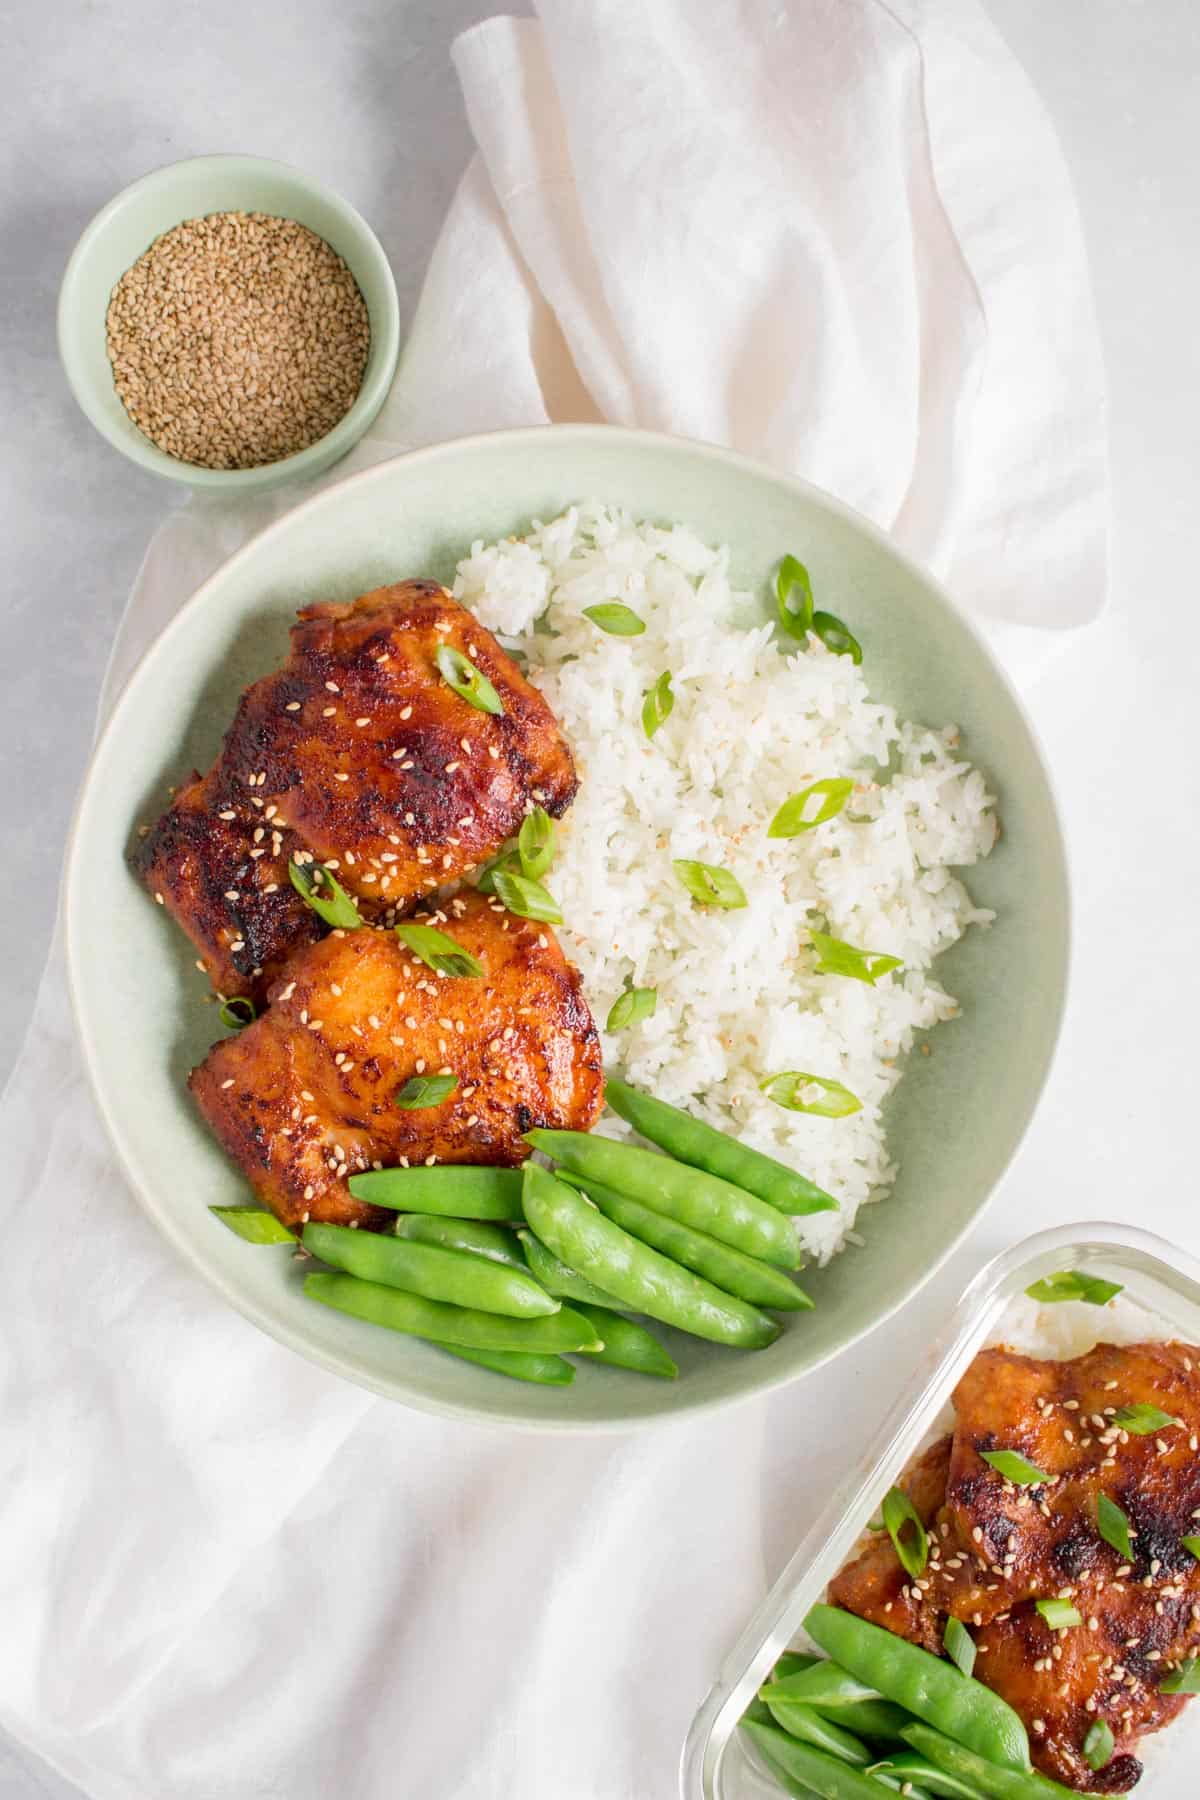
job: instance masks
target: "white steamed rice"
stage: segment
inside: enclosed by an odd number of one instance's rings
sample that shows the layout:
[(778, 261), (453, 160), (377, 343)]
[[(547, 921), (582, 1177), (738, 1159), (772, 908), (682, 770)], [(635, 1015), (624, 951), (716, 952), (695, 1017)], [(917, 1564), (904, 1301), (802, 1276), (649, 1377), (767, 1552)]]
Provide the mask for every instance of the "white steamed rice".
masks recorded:
[[(991, 921), (951, 871), (988, 854), (996, 838), (996, 815), (982, 775), (958, 755), (958, 731), (905, 722), (868, 692), (864, 670), (811, 639), (807, 653), (784, 655), (752, 597), (730, 586), (728, 548), (711, 549), (685, 527), (664, 529), (595, 503), (575, 507), (521, 539), (476, 545), (459, 566), (454, 593), (523, 660), (572, 742), (580, 779), (579, 795), (559, 827), (559, 850), (548, 881), (567, 921), (558, 933), (580, 972), (599, 1025), (628, 982), (658, 989), (655, 1015), (604, 1042), (605, 1061), (636, 1084), (804, 1171), (839, 1200), (841, 1210), (798, 1221), (805, 1244), (823, 1262), (850, 1240), (859, 1206), (882, 1197), (895, 1179), (880, 1112), (917, 1032), (954, 1018), (959, 1008), (931, 974), (932, 961), (972, 925)], [(861, 1112), (835, 1120), (789, 1112), (759, 1093), (759, 1079), (788, 1069), (839, 1080), (862, 1100)], [(770, 840), (766, 828), (784, 799), (823, 777), (849, 775), (858, 783), (849, 807), (838, 817), (792, 840)], [(904, 966), (875, 985), (817, 973), (807, 938), (814, 926), (854, 945), (901, 957)], [(732, 869), (749, 897), (744, 911), (696, 905), (671, 869), (674, 858), (696, 859)], [(618, 599), (646, 621), (642, 636), (610, 637), (582, 615), (584, 607)], [(672, 673), (675, 711), (650, 742), (640, 724), (643, 695), (665, 669)], [(600, 1129), (625, 1136), (628, 1129), (610, 1113)]]

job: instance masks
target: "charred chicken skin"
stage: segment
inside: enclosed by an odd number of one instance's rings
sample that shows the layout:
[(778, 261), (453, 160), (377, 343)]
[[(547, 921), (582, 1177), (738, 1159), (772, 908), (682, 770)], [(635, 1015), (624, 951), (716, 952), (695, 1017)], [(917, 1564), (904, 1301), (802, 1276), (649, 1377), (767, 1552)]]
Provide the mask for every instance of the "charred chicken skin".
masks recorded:
[[(939, 1653), (948, 1615), (970, 1628), (978, 1648), (974, 1674), (1006, 1699), (1026, 1720), (1035, 1766), (1078, 1791), (1097, 1794), (1127, 1793), (1140, 1779), (1139, 1738), (1171, 1722), (1185, 1698), (1160, 1692), (1168, 1671), (1200, 1651), (1200, 1564), (1181, 1540), (1197, 1533), (1200, 1502), (1200, 1349), (1177, 1343), (1144, 1343), (1131, 1346), (1101, 1345), (1073, 1361), (1042, 1361), (997, 1348), (978, 1356), (955, 1391), (956, 1428), (915, 1463), (903, 1485), (930, 1531), (930, 1558), (919, 1584), (906, 1575), (888, 1539), (874, 1541), (833, 1580), (830, 1601)], [(1126, 1562), (1097, 1529), (1097, 1501), (1103, 1493), (1129, 1520), (1134, 1558)], [(984, 1451), (1015, 1450), (1049, 1479), (1017, 1486), (982, 1459)], [(1116, 1750), (1107, 1767), (1093, 1772), (1083, 1754), (1084, 1739), (1097, 1720), (1109, 1724)], [(1118, 1412), (1141, 1403), (1170, 1415), (1174, 1423), (1142, 1435), (1121, 1428)], [(1037, 1599), (1067, 1597), (1081, 1617), (1081, 1625), (1053, 1631), (1036, 1609)]]
[[(550, 709), (489, 632), (434, 582), (408, 581), (375, 590), (348, 604), (320, 604), (300, 612), (287, 663), (246, 690), (215, 766), (187, 783), (135, 851), (134, 864), (147, 887), (188, 932), (218, 993), (261, 999), (292, 951), (316, 941), (324, 928), (292, 886), (287, 866), (294, 857), (330, 866), (366, 916), (388, 922), (418, 898), (456, 880), (497, 851), (535, 801), (556, 817), (571, 803), (577, 784), (572, 758)], [(435, 657), (443, 644), (461, 653), (492, 683), (503, 713), (481, 711), (457, 694), (440, 673)]]
[[(336, 932), (296, 953), (271, 989), (269, 1010), (240, 1034), (217, 1043), (189, 1080), (202, 1114), (261, 1200), (292, 1228), (311, 1220), (374, 1226), (394, 1217), (352, 1199), (346, 1177), (371, 1166), (441, 1162), (516, 1166), (530, 1154), (522, 1134), (538, 1125), (587, 1131), (603, 1109), (603, 1078), (599, 1038), (578, 978), (548, 926), (510, 915), (498, 901), (466, 889), (437, 908), (414, 916), (451, 936), (484, 967), (480, 978), (439, 978), (385, 928)], [(412, 1077), (445, 1072), (458, 1078), (455, 1090), (438, 1104), (411, 1111), (396, 1107), (395, 1095)]]

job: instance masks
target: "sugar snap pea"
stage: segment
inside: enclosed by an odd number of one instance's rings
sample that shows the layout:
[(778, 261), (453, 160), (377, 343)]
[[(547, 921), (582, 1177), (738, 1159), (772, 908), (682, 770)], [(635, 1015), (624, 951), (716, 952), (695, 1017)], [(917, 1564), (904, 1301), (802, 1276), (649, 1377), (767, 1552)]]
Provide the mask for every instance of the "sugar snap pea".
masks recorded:
[(521, 1171), (515, 1169), (445, 1164), (427, 1168), (369, 1170), (349, 1177), (350, 1194), (363, 1202), (407, 1212), (421, 1212), (479, 1219), (512, 1220), (520, 1219)]
[(528, 1133), (525, 1139), (586, 1181), (592, 1179), (767, 1262), (792, 1270), (801, 1264), (800, 1245), (791, 1220), (761, 1199), (716, 1177), (663, 1155), (592, 1134), (538, 1129)]
[(910, 1749), (887, 1754), (885, 1766), (902, 1786), (907, 1782), (916, 1782), (931, 1795), (945, 1796), (947, 1800), (981, 1800), (978, 1788), (939, 1768), (919, 1752)]
[(414, 1213), (398, 1218), (395, 1228), (396, 1236), (480, 1256), (522, 1272), (528, 1271), (514, 1232), (492, 1223), (432, 1214)]
[(804, 1621), (807, 1633), (828, 1656), (883, 1696), (999, 1766), (1024, 1771), (1030, 1767), (1028, 1736), (1018, 1713), (983, 1684), (963, 1676), (952, 1664), (842, 1609), (818, 1604)]
[(526, 1164), (523, 1203), (525, 1215), (537, 1238), (559, 1259), (610, 1294), (618, 1303), (708, 1340), (744, 1348), (763, 1348), (779, 1335), (779, 1325), (747, 1303), (726, 1294), (642, 1244), (608, 1220), (586, 1197), (536, 1164)]
[(723, 1290), (756, 1305), (782, 1310), (811, 1310), (812, 1301), (787, 1273), (743, 1252), (601, 1184), (565, 1172), (572, 1185), (580, 1186), (607, 1217), (626, 1231)]
[(383, 1283), (432, 1300), (518, 1318), (532, 1318), (557, 1313), (562, 1303), (546, 1293), (527, 1271), (509, 1268), (463, 1251), (329, 1224), (311, 1223), (305, 1226), (301, 1242), (313, 1255), (361, 1279)]
[(565, 1307), (555, 1314), (535, 1319), (516, 1319), (440, 1302), (344, 1274), (319, 1272), (308, 1275), (303, 1285), (306, 1296), (339, 1311), (371, 1323), (443, 1344), (490, 1351), (522, 1351), (554, 1353), (594, 1352), (603, 1346), (591, 1324)]
[[(742, 1727), (774, 1772), (782, 1778), (789, 1793), (799, 1796), (818, 1795), (820, 1800), (882, 1800), (881, 1791), (891, 1784), (837, 1759), (809, 1744), (795, 1740), (777, 1726), (743, 1719)], [(924, 1800), (916, 1791), (908, 1800)]]
[(573, 1309), (590, 1322), (603, 1341), (603, 1348), (594, 1355), (594, 1361), (665, 1379), (675, 1379), (678, 1375), (678, 1366), (648, 1330), (634, 1321), (620, 1316), (608, 1307), (598, 1307), (576, 1300)]
[(677, 1159), (742, 1188), (788, 1214), (799, 1215), (838, 1209), (838, 1202), (824, 1190), (798, 1172), (684, 1111), (639, 1091), (611, 1075), (606, 1080), (606, 1098), (612, 1109), (638, 1132)]
[(873, 1753), (854, 1735), (811, 1707), (772, 1698), (769, 1687), (759, 1690), (759, 1698), (763, 1700), (776, 1723), (792, 1737), (813, 1745), (848, 1765), (866, 1768), (874, 1759)]
[(853, 1732), (869, 1738), (891, 1740), (898, 1738), (901, 1727), (911, 1721), (912, 1715), (894, 1703), (884, 1699), (834, 1663), (820, 1662), (805, 1670), (774, 1681), (759, 1691), (765, 1702), (797, 1703), (811, 1707)]
[(792, 1675), (815, 1665), (820, 1659), (813, 1655), (803, 1652), (785, 1651), (778, 1658), (771, 1675), (771, 1681), (782, 1681)]
[(495, 1351), (473, 1349), (458, 1345), (438, 1343), (437, 1348), (462, 1359), (479, 1365), (514, 1379), (545, 1385), (568, 1385), (574, 1380), (575, 1368), (561, 1356), (529, 1352)]
[(547, 1292), (559, 1298), (612, 1309), (620, 1304), (613, 1298), (565, 1264), (544, 1246), (530, 1230), (522, 1230), (518, 1235), (530, 1272)]
[(1073, 1791), (1030, 1769), (1018, 1771), (1001, 1766), (930, 1726), (920, 1722), (914, 1722), (904, 1730), (904, 1740), (925, 1756), (937, 1767), (969, 1784), (986, 1800), (1070, 1800)]

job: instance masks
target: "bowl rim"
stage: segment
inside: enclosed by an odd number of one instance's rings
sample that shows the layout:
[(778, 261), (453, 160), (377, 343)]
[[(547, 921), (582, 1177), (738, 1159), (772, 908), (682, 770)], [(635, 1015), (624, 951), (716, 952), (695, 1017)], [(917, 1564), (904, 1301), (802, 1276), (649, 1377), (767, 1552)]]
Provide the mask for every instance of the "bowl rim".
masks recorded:
[[(1074, 966), (1074, 910), (1067, 842), (1058, 792), (1042, 737), (1012, 680), (977, 623), (928, 569), (896, 544), (887, 532), (847, 503), (802, 477), (776, 469), (742, 452), (675, 434), (598, 422), (552, 423), (474, 433), (401, 453), (334, 481), (299, 502), (233, 552), (199, 585), (137, 658), (97, 734), (82, 778), (67, 837), (61, 900), (68, 993), (87, 1083), (121, 1171), (138, 1204), (183, 1260), (238, 1313), (291, 1351), (362, 1389), (426, 1414), (496, 1429), (588, 1435), (643, 1431), (753, 1401), (812, 1376), (834, 1359), (864, 1342), (918, 1296), (982, 1220), (1008, 1176), (1028, 1134), (1058, 1054)], [(441, 1400), (410, 1390), (397, 1394), (394, 1380), (374, 1377), (336, 1353), (315, 1346), (301, 1328), (267, 1316), (231, 1281), (197, 1255), (137, 1172), (135, 1159), (127, 1155), (120, 1124), (102, 1096), (86, 1030), (81, 965), (75, 922), (87, 870), (81, 866), (82, 821), (102, 756), (124, 727), (124, 714), (179, 624), (203, 607), (212, 587), (265, 540), (283, 533), (297, 516), (314, 509), (335, 492), (380, 481), (394, 462), (436, 463), (468, 451), (506, 442), (514, 451), (549, 434), (564, 440), (602, 437), (638, 447), (686, 453), (782, 484), (864, 534), (922, 583), (956, 617), (1009, 698), (1028, 736), (1045, 787), (1063, 893), (1063, 964), (1058, 996), (1041, 1069), (1004, 1162), (976, 1212), (955, 1232), (940, 1237), (916, 1283), (890, 1300), (873, 1321), (802, 1368), (767, 1371), (747, 1390), (686, 1400), (680, 1388), (678, 1404), (668, 1412), (599, 1419), (536, 1418), (508, 1411), (501, 1395), (489, 1406)]]
[[(207, 154), (159, 165), (120, 189), (91, 218), (75, 242), (62, 272), (56, 309), (56, 337), (59, 359), (74, 399), (88, 421), (110, 445), (138, 467), (213, 495), (238, 495), (296, 480), (326, 467), (353, 448), (375, 420), (390, 390), (400, 350), (400, 307), (391, 264), (374, 230), (355, 206), (334, 189), (293, 164), (248, 153), (227, 152)], [(210, 469), (169, 456), (150, 440), (130, 442), (114, 429), (103, 409), (93, 404), (92, 389), (73, 339), (73, 322), (83, 310), (79, 287), (85, 260), (115, 218), (140, 195), (164, 188), (183, 170), (201, 169), (219, 180), (222, 173), (245, 169), (247, 164), (315, 195), (362, 235), (364, 256), (381, 287), (383, 302), (377, 319), (368, 307), (372, 333), (382, 350), (376, 368), (364, 380), (351, 407), (325, 434), (303, 449), (276, 461), (238, 470)]]

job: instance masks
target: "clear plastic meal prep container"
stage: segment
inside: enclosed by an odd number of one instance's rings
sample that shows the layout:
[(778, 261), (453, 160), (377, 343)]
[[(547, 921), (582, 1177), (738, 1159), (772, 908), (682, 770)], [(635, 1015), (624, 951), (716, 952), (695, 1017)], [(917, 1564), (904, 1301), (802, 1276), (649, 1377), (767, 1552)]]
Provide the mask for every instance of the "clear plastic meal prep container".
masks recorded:
[[(998, 1257), (975, 1277), (872, 1445), (811, 1526), (781, 1576), (732, 1649), (693, 1722), (681, 1759), (680, 1784), (683, 1800), (776, 1800), (784, 1791), (760, 1761), (737, 1723), (780, 1654), (800, 1636), (803, 1619), (850, 1554), (885, 1495), (917, 1452), (944, 1426), (953, 1387), (979, 1349), (1006, 1339), (1032, 1354), (1075, 1355), (1099, 1341), (1172, 1338), (1200, 1344), (1200, 1263), (1162, 1238), (1127, 1227), (1105, 1223), (1082, 1223), (1036, 1234)], [(1134, 1792), (1140, 1800), (1196, 1800), (1200, 1792), (1200, 1702), (1197, 1698), (1165, 1731), (1145, 1736), (1139, 1753), (1146, 1771)], [(1040, 1308), (1023, 1297), (1027, 1286), (1060, 1269), (1075, 1269), (1123, 1283), (1124, 1293), (1102, 1309), (1075, 1301)]]

